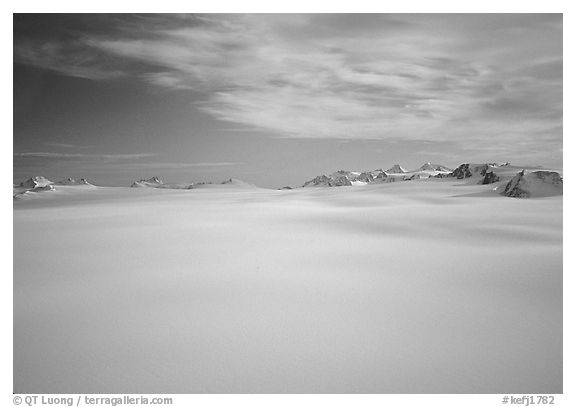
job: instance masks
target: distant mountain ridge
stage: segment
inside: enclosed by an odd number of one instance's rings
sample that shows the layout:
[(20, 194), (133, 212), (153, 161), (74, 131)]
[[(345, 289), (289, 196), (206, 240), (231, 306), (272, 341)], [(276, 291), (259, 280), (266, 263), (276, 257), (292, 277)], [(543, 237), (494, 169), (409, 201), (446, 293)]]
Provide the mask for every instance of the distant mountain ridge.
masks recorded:
[(427, 162), (420, 167), (416, 170), (412, 171), (414, 172), (419, 171), (432, 171), (447, 172), (451, 172), (454, 170), (445, 166), (437, 164), (433, 164), (429, 162)]
[(53, 182), (49, 180), (42, 176), (34, 176), (24, 181), (19, 184), (20, 187), (28, 188), (45, 187), (45, 186), (53, 184)]
[(78, 180), (70, 177), (60, 181), (54, 182), (42, 176), (34, 176), (18, 184), (13, 186), (13, 199), (19, 199), (32, 193), (51, 191), (58, 189), (54, 186), (89, 186), (94, 187), (86, 179), (82, 178)]
[(154, 176), (148, 179), (142, 179), (134, 182), (131, 186), (131, 188), (148, 188), (171, 189), (187, 189), (210, 188), (214, 188), (226, 186), (231, 187), (253, 187), (253, 185), (235, 178), (230, 178), (219, 183), (210, 182), (174, 183), (166, 183), (157, 176)]
[(320, 175), (304, 183), (302, 187), (317, 187), (321, 186), (328, 187), (348, 186), (363, 185), (374, 182), (392, 182), (404, 180), (411, 180), (430, 177), (440, 174), (449, 175), (453, 170), (442, 165), (426, 163), (416, 170), (410, 171), (406, 171), (400, 164), (396, 164), (387, 170), (380, 169), (364, 172), (360, 172), (341, 170), (328, 175)]
[[(453, 170), (446, 166), (427, 162), (415, 170), (406, 171), (400, 164), (396, 164), (387, 170), (378, 169), (361, 172), (357, 171), (339, 170), (328, 175), (319, 175), (303, 184), (302, 188), (317, 187), (351, 187), (372, 184), (433, 179), (446, 179), (461, 180), (468, 184), (488, 185), (497, 184), (492, 189), (504, 196), (518, 198), (551, 196), (563, 194), (563, 180), (560, 172), (544, 169), (540, 166), (525, 167), (512, 165), (508, 162), (500, 164), (494, 162), (488, 163), (463, 163)], [(18, 199), (37, 192), (56, 191), (56, 187), (83, 186), (95, 187), (83, 178), (78, 179), (70, 178), (54, 182), (42, 176), (34, 176), (13, 186), (13, 198)], [(148, 179), (141, 179), (132, 183), (131, 188), (189, 189), (210, 188), (228, 188), (235, 189), (256, 186), (237, 179), (231, 178), (219, 183), (206, 182), (190, 183), (165, 183), (159, 178), (155, 176)], [(289, 190), (294, 189), (285, 185), (282, 190)]]
[(53, 183), (56, 185), (92, 185), (85, 178), (81, 178), (78, 180), (69, 177), (64, 180)]
[(302, 187), (333, 187), (365, 185), (371, 183), (422, 180), (430, 178), (450, 178), (458, 180), (469, 180), (469, 183), (482, 185), (499, 184), (495, 189), (504, 196), (520, 198), (542, 196), (561, 195), (563, 182), (561, 175), (557, 171), (545, 170), (535, 167), (525, 167), (513, 166), (508, 162), (500, 164), (494, 162), (474, 164), (470, 163), (463, 163), (454, 169), (438, 164), (433, 164), (428, 162), (413, 171), (406, 171), (400, 164), (396, 164), (387, 170), (377, 170), (366, 172), (359, 172), (340, 170), (329, 175), (320, 175), (304, 183)]
[(165, 183), (156, 176), (154, 176), (148, 179), (142, 179), (134, 182), (131, 186), (132, 188), (149, 187), (157, 187)]

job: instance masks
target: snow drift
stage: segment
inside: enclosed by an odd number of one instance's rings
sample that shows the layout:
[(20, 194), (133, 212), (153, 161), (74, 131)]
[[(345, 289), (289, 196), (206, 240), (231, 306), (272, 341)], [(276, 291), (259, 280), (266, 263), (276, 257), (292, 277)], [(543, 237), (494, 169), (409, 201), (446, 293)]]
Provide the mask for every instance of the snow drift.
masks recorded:
[[(562, 195), (541, 199), (508, 199), (492, 193), (492, 185), (479, 185), (452, 178), (368, 185), (356, 188), (299, 188), (288, 192), (217, 184), (191, 190), (62, 186), (51, 192), (14, 203), (14, 392), (23, 393), (562, 393)], [(554, 182), (553, 174), (541, 176)]]

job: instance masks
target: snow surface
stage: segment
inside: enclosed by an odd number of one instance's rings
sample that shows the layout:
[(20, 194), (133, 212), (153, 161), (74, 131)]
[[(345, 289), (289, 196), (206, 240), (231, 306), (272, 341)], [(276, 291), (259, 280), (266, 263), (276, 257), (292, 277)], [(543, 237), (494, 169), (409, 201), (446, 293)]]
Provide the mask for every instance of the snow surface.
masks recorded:
[(14, 393), (521, 393), (562, 393), (562, 196), (514, 200), (494, 193), (494, 185), (478, 185), (449, 178), (367, 185), (360, 188), (313, 188), (277, 191), (256, 188), (216, 186), (190, 190), (66, 186), (14, 202)]

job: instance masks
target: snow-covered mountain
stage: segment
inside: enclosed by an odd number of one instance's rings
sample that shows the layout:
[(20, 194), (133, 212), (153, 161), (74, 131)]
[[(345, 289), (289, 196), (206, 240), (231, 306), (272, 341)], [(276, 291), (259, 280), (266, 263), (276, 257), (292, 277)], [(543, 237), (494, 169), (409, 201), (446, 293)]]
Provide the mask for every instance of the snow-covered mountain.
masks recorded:
[(384, 172), (386, 172), (388, 174), (402, 174), (407, 172), (400, 164), (396, 164)]
[(427, 162), (417, 169), (411, 172), (429, 171), (444, 172), (451, 172), (454, 170), (445, 166), (437, 164), (433, 164), (429, 162)]
[(374, 177), (374, 181), (377, 182), (385, 182), (389, 178), (387, 173), (385, 171), (379, 170), (377, 171), (381, 171)]
[(348, 186), (352, 186), (352, 182), (349, 177), (349, 174), (345, 174), (339, 171), (329, 176), (323, 175), (318, 176), (313, 179), (308, 181), (304, 183), (303, 187), (309, 187), (322, 186), (327, 187)]
[(212, 188), (235, 187), (253, 187), (255, 186), (238, 179), (231, 178), (218, 183), (210, 182), (198, 182), (170, 183), (166, 183), (157, 177), (153, 177), (149, 179), (143, 179), (135, 182), (130, 186), (133, 188), (146, 188), (169, 189), (191, 189)]
[[(414, 170), (410, 171), (406, 171), (403, 173), (405, 181), (406, 180), (425, 179), (431, 177), (446, 175), (450, 174), (453, 170), (443, 165), (435, 164), (428, 162), (420, 167)], [(388, 175), (393, 175), (392, 173)]]
[(21, 199), (25, 197), (30, 197), (39, 192), (54, 191), (61, 187), (76, 186), (84, 186), (95, 187), (86, 180), (87, 179), (82, 178), (78, 180), (70, 177), (60, 181), (54, 182), (42, 176), (34, 176), (18, 184), (13, 185), (13, 199)]
[(358, 176), (356, 177), (355, 181), (360, 182), (366, 183), (373, 182), (375, 178), (372, 172), (363, 172)]
[(460, 180), (464, 179), (469, 180), (468, 183), (481, 184), (505, 183), (509, 181), (521, 171), (526, 170), (531, 172), (541, 170), (541, 167), (525, 167), (512, 165), (508, 162), (503, 164), (493, 163), (481, 163), (477, 164), (465, 163), (456, 168), (449, 176)]
[(401, 166), (397, 164), (385, 171), (381, 169), (370, 171), (358, 172), (354, 171), (340, 170), (328, 175), (320, 175), (304, 183), (303, 187), (324, 186), (322, 187), (354, 186), (365, 185), (369, 183), (376, 182), (380, 183), (429, 178), (438, 174), (449, 174), (452, 170), (442, 165), (426, 163), (418, 169), (413, 171), (407, 171)]
[(73, 178), (70, 177), (63, 180), (56, 182), (53, 183), (56, 185), (92, 185), (84, 178), (77, 180)]
[(468, 179), (470, 184), (498, 184), (493, 190), (507, 197), (517, 197), (521, 198), (530, 197), (538, 197), (559, 195), (563, 195), (563, 181), (561, 176), (558, 172), (550, 170), (545, 170), (540, 167), (524, 167), (512, 165), (508, 162), (502, 164), (494, 163), (488, 163), (474, 164), (466, 163), (462, 164), (452, 172), (449, 176), (462, 180)]
[(404, 176), (402, 180), (407, 181), (409, 181), (421, 179), (427, 179), (434, 175), (428, 173), (428, 171), (418, 171), (416, 172), (412, 172), (408, 173)]
[(486, 173), (490, 170), (498, 169), (499, 165), (495, 163), (490, 163), (476, 164), (464, 163), (455, 169), (450, 175), (458, 179), (462, 179), (474, 177), (484, 177)]
[(145, 180), (147, 179), (142, 179), (138, 181), (135, 181), (131, 186), (132, 188), (147, 187), (157, 187), (165, 183), (157, 177), (155, 176)]
[(504, 196), (517, 198), (536, 197), (559, 195), (563, 195), (563, 182), (562, 178), (558, 172), (541, 170), (531, 171), (522, 170), (514, 176), (511, 180), (507, 182), (505, 186), (499, 188), (499, 192)]
[(234, 178), (230, 178), (221, 182), (220, 181), (220, 185), (227, 185), (244, 186), (251, 185), (246, 182), (239, 179)]
[(38, 187), (45, 187), (45, 186), (53, 184), (53, 182), (49, 180), (42, 176), (34, 176), (20, 183), (19, 186), (24, 188), (28, 188), (32, 189)]
[(328, 175), (320, 175), (304, 183), (303, 187), (328, 187), (365, 185), (371, 183), (385, 183), (403, 181), (425, 180), (429, 178), (449, 178), (459, 180), (466, 180), (467, 183), (484, 185), (497, 184), (493, 190), (500, 192), (506, 196), (545, 196), (562, 194), (562, 178), (559, 172), (544, 170), (540, 167), (524, 167), (514, 166), (508, 162), (504, 163), (481, 163), (477, 164), (463, 163), (454, 170), (439, 164), (426, 163), (414, 171), (407, 171), (398, 164), (385, 171), (380, 169), (371, 171), (359, 172), (340, 170)]
[(371, 171), (361, 172), (358, 176), (354, 176), (355, 172), (351, 172), (352, 176), (351, 181), (352, 185), (364, 185), (371, 182), (385, 182), (389, 175), (382, 169), (378, 169)]
[(228, 189), (232, 190), (241, 189), (249, 189), (256, 188), (256, 186), (242, 180), (234, 178), (230, 178), (219, 183), (205, 182), (201, 182), (190, 185), (189, 189), (216, 189), (223, 190)]
[[(437, 164), (426, 163), (414, 171), (406, 171), (398, 163), (386, 171), (379, 169), (361, 172), (357, 171), (339, 170), (328, 175), (320, 175), (304, 183), (302, 187), (331, 187), (352, 186), (407, 181), (425, 181), (434, 178), (448, 178), (448, 180), (434, 180), (429, 182), (440, 182), (461, 180), (465, 183), (483, 185), (496, 184), (491, 190), (509, 197), (534, 197), (558, 195), (562, 195), (563, 191), (562, 173), (536, 166), (528, 167), (514, 166), (507, 162), (503, 164), (493, 163), (463, 163), (452, 171), (448, 167)], [(30, 196), (35, 196), (35, 192), (53, 191), (60, 187), (65, 191), (71, 191), (77, 188), (69, 186), (85, 186), (94, 187), (85, 178), (80, 179), (68, 178), (58, 182), (54, 182), (42, 176), (35, 176), (13, 186), (13, 195), (15, 199)], [(133, 183), (132, 188), (190, 189), (211, 188), (230, 188), (249, 187), (254, 188), (254, 186), (243, 181), (231, 178), (220, 183), (203, 182), (195, 183), (165, 183), (155, 176), (148, 179), (142, 179)]]
[(33, 193), (49, 191), (54, 191), (55, 189), (53, 185), (55, 183), (42, 176), (34, 176), (24, 181), (17, 185), (13, 185), (13, 199), (20, 199)]

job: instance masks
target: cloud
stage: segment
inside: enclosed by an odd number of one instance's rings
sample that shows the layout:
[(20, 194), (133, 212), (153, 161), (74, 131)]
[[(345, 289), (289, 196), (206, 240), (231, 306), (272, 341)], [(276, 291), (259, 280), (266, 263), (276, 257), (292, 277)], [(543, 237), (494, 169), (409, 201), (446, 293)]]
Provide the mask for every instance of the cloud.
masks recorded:
[(221, 161), (209, 162), (171, 162), (141, 161), (145, 159), (156, 156), (156, 154), (150, 153), (116, 154), (90, 154), (76, 153), (54, 152), (18, 152), (13, 154), (14, 159), (56, 163), (77, 162), (97, 164), (105, 163), (107, 169), (113, 168), (117, 170), (173, 170), (186, 169), (207, 170), (228, 167), (236, 167), (244, 165), (246, 163), (240, 162)]
[(128, 163), (117, 163), (113, 165), (117, 170), (120, 166), (122, 169), (139, 170), (168, 170), (191, 169), (195, 169), (199, 170), (204, 169), (213, 169), (225, 167), (234, 167), (244, 165), (242, 162), (201, 162), (191, 163), (169, 162), (132, 162)]
[(55, 41), (40, 42), (42, 43), (28, 41), (17, 45), (14, 49), (14, 60), (19, 63), (38, 67), (58, 72), (65, 75), (75, 77), (94, 80), (104, 80), (122, 77), (126, 73), (108, 64), (102, 63), (98, 54), (91, 50), (84, 47), (82, 43), (70, 42), (65, 44)]
[(80, 160), (102, 160), (110, 162), (121, 160), (131, 160), (144, 158), (153, 156), (156, 154), (148, 153), (122, 154), (93, 154), (73, 153), (51, 152), (19, 152), (13, 153), (13, 157), (22, 159), (29, 158), (49, 159), (58, 160), (67, 160), (71, 159)]
[(84, 145), (80, 145), (68, 143), (50, 142), (45, 142), (44, 145), (52, 147), (68, 149), (84, 149), (91, 148), (94, 146)]
[(166, 91), (190, 92), (194, 107), (220, 120), (267, 132), (276, 137), (342, 139), (394, 139), (448, 141), (476, 147), (491, 143), (496, 148), (522, 145), (527, 139), (536, 142), (544, 134), (561, 135), (562, 103), (562, 15), (300, 15), (238, 15), (113, 17), (107, 32), (91, 31), (74, 38), (15, 41), (15, 58), (18, 62), (41, 66), (68, 75), (100, 80), (133, 77)]

